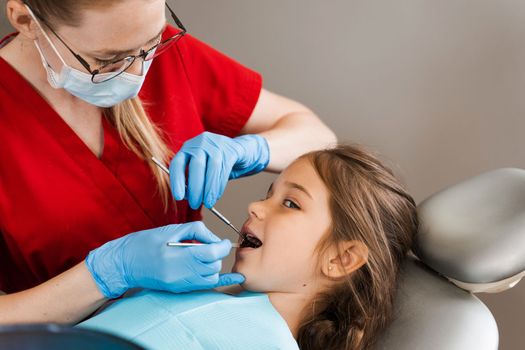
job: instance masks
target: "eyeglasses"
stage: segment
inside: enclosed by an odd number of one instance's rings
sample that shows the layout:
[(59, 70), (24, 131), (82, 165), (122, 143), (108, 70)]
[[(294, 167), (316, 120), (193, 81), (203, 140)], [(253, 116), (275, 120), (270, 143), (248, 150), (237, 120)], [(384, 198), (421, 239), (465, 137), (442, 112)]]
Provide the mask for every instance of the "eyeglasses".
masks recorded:
[(96, 69), (92, 69), (85, 59), (70, 48), (65, 42), (52, 28), (43, 18), (39, 13), (35, 11), (25, 2), (24, 2), (28, 8), (32, 11), (39, 20), (47, 26), (50, 30), (92, 76), (91, 81), (96, 84), (105, 82), (118, 76), (130, 68), (137, 58), (141, 58), (145, 61), (149, 61), (163, 53), (184, 36), (187, 32), (185, 27), (166, 2), (166, 6), (176, 24), (180, 31), (171, 37), (165, 40), (159, 42), (147, 50), (142, 49), (138, 55), (130, 55), (126, 57), (106, 63)]

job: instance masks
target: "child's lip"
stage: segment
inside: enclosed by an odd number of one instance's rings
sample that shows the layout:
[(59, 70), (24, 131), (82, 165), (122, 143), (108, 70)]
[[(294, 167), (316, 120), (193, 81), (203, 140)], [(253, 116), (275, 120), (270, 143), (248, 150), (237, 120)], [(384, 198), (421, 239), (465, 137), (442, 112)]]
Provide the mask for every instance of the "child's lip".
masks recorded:
[[(249, 235), (254, 237), (262, 243), (262, 241), (256, 233), (249, 227), (248, 223), (246, 223), (242, 226), (241, 231), (241, 233), (244, 235)], [(240, 241), (242, 241), (242, 239), (240, 236)]]

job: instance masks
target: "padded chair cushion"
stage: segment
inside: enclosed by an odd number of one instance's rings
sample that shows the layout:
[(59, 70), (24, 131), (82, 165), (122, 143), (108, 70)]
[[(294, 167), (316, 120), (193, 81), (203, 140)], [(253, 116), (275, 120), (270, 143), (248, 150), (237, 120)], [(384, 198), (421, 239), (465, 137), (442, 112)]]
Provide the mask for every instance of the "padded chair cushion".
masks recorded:
[(471, 294), (458, 288), (414, 259), (410, 257), (405, 263), (395, 304), (396, 309), (393, 322), (375, 345), (374, 349), (403, 350), (462, 350), (466, 349), (487, 350), (494, 350), (498, 348), (498, 332), (496, 323), (491, 313), (481, 301)]
[[(433, 195), (418, 206), (421, 225), (414, 250), (418, 256), (424, 263), (440, 273), (454, 280), (475, 284), (489, 284), (516, 276), (520, 278), (525, 268), (525, 170), (506, 168), (482, 174), (455, 185)], [(476, 288), (467, 288), (473, 292)]]

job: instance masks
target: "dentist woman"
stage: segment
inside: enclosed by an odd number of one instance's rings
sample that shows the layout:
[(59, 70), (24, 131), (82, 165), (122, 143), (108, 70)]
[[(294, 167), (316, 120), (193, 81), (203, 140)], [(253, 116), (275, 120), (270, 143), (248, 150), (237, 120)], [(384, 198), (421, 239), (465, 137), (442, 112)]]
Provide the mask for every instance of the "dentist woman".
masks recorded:
[[(219, 276), (221, 261), (232, 249), (229, 241), (219, 239), (201, 223), (200, 206), (212, 207), (221, 196), (229, 179), (255, 174), (263, 170), (278, 171), (300, 154), (335, 142), (334, 134), (308, 109), (301, 104), (263, 89), (260, 75), (218, 52), (188, 34), (175, 13), (175, 2), (155, 0), (7, 0), (7, 17), (16, 32), (3, 39), (0, 48), (0, 289), (10, 294), (0, 296), (0, 322), (76, 322), (97, 308), (105, 299), (119, 296), (129, 288), (139, 287), (181, 292), (242, 282), (243, 276), (235, 274)], [(195, 239), (209, 244), (197, 247), (174, 249), (166, 246), (165, 242)], [(151, 160), (152, 156), (170, 163), (171, 178), (167, 179)]]

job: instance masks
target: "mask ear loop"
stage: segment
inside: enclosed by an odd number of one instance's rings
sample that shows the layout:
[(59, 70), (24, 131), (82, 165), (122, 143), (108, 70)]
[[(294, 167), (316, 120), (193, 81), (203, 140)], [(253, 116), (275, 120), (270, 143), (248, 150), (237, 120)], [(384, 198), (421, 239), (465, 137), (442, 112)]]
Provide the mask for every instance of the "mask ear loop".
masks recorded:
[[(60, 60), (63, 65), (66, 66), (68, 65), (60, 54), (56, 47), (43, 28), (31, 9), (26, 5), (24, 5), (27, 9), (40, 30), (41, 31), (53, 50)], [(42, 57), (46, 57), (43, 54), (41, 49), (35, 38), (35, 43), (38, 50), (42, 56)], [(49, 62), (46, 62), (48, 66), (49, 66)]]
[(34, 44), (41, 57), (42, 62), (45, 68), (46, 66), (50, 68), (51, 68), (50, 64), (46, 60), (42, 50), (40, 47), (40, 46), (36, 40), (34, 40)]

